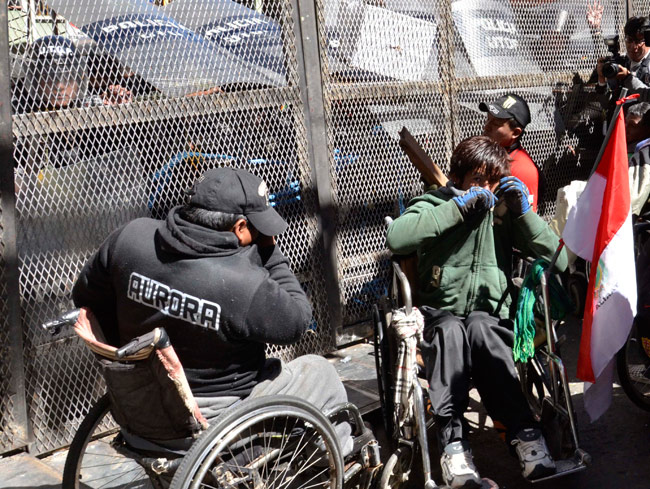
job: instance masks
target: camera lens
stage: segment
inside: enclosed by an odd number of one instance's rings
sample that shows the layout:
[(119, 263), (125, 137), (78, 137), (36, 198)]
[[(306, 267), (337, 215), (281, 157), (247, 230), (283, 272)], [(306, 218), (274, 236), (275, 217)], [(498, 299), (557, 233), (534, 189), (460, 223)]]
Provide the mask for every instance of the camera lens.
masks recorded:
[(613, 62), (608, 62), (603, 65), (603, 70), (602, 68), (603, 75), (607, 78), (614, 78), (618, 73), (619, 69), (619, 65)]

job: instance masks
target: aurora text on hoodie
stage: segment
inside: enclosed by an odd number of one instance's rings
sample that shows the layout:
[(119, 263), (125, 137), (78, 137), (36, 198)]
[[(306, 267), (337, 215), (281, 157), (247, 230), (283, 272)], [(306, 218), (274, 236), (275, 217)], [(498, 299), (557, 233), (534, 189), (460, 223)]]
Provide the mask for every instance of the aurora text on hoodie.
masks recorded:
[(129, 279), (128, 298), (134, 301), (156, 309), (166, 315), (178, 318), (196, 325), (215, 330), (219, 330), (220, 312), (220, 305), (182, 292), (157, 281), (132, 271)]

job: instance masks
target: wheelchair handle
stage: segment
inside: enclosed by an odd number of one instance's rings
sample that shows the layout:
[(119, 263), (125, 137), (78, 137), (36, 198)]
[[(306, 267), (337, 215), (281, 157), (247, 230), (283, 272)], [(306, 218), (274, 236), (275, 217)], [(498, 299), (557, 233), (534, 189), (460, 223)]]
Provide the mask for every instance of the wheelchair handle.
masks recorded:
[(409, 282), (406, 276), (397, 262), (393, 260), (392, 266), (400, 286), (406, 314), (411, 314), (412, 308), (412, 301), (411, 290)]
[[(412, 308), (412, 301), (411, 288), (408, 280), (405, 274), (398, 263), (396, 261), (392, 261), (392, 265), (400, 287), (404, 304), (406, 314), (411, 314)], [(388, 228), (393, 222), (393, 218), (389, 216), (385, 216), (384, 222)]]
[(42, 324), (43, 329), (50, 333), (53, 336), (59, 334), (61, 330), (64, 326), (73, 326), (77, 320), (77, 319), (81, 310), (77, 308), (66, 312), (62, 315), (55, 319)]
[(147, 333), (134, 339), (115, 351), (115, 355), (119, 360), (127, 356), (133, 355), (145, 349), (153, 346), (156, 349), (162, 349), (170, 346), (171, 345), (169, 337), (164, 328), (157, 328)]

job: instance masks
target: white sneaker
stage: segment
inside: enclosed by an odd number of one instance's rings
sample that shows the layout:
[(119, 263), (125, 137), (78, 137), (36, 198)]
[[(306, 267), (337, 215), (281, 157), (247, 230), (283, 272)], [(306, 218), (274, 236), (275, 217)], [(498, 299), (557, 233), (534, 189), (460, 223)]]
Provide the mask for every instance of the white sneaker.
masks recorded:
[(453, 489), (472, 489), (481, 487), (482, 482), (474, 464), (472, 454), (466, 441), (456, 441), (449, 444), (445, 447), (440, 461), (443, 475), (446, 484)]
[(529, 428), (521, 430), (511, 444), (515, 446), (516, 452), (520, 461), (523, 477), (529, 480), (533, 480), (556, 473), (556, 468), (555, 463), (551, 457), (541, 430)]

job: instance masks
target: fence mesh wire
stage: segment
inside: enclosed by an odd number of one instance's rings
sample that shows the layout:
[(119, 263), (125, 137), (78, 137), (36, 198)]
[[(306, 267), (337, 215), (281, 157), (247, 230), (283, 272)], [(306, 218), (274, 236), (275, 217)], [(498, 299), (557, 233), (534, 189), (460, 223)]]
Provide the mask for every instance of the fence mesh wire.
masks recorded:
[[(388, 256), (384, 244), (386, 215), (397, 216), (422, 188), (419, 175), (398, 146), (399, 130), (405, 126), (444, 170), (455, 145), (465, 137), (480, 133), (486, 118), (477, 105), (515, 91), (529, 102), (533, 116), (522, 142), (546, 176), (546, 192), (538, 211), (546, 219), (553, 215), (556, 188), (588, 173), (602, 138), (602, 111), (588, 82), (598, 56), (606, 54), (603, 36), (620, 34), (627, 15), (619, 1), (604, 0), (602, 17), (583, 0), (533, 1), (316, 0), (320, 60), (304, 59), (305, 64), (321, 62), (323, 100), (309, 100), (324, 107), (328, 147), (308, 148), (306, 118), (299, 65), (302, 40), (292, 5), (303, 5), (303, 0), (262, 1), (188, 0), (149, 2), (130, 0), (10, 0), (9, 18), (18, 249), (26, 389), (37, 454), (68, 444), (80, 421), (104, 386), (89, 354), (69, 332), (53, 340), (39, 326), (69, 308), (71, 287), (83, 264), (112, 229), (140, 216), (160, 217), (183, 200), (183, 192), (203, 170), (218, 166), (244, 167), (267, 181), (276, 210), (290, 223), (279, 243), (315, 307), (312, 328), (301, 343), (289, 348), (269, 348), (269, 353), (288, 358), (307, 352), (323, 353), (334, 348), (324, 270), (324, 252), (318, 236), (317, 188), (308, 152), (327, 152), (330, 182), (336, 211), (336, 262), (344, 327), (367, 321), (371, 306), (387, 288)], [(11, 410), (11, 397), (0, 396), (1, 422)], [(5, 386), (7, 356), (0, 357), (0, 395)], [(633, 12), (647, 13), (650, 1), (634, 1)], [(4, 353), (8, 341), (1, 329), (0, 347)], [(4, 428), (0, 448), (10, 447)]]
[[(75, 43), (70, 35), (42, 37), (26, 45), (14, 63), (22, 63), (13, 96), (20, 279), (22, 317), (26, 333), (25, 358), (30, 417), (35, 427), (35, 452), (42, 453), (67, 443), (86, 411), (102, 391), (102, 383), (88, 353), (74, 338), (52, 339), (41, 331), (40, 325), (70, 307), (70, 291), (83, 264), (112, 230), (134, 218), (144, 216), (163, 217), (170, 208), (183, 202), (183, 193), (205, 169), (220, 166), (241, 166), (262, 177), (268, 184), (275, 209), (289, 222), (289, 229), (278, 241), (314, 305), (314, 321), (310, 333), (295, 347), (269, 350), (286, 358), (307, 352), (325, 352), (333, 348), (318, 243), (314, 184), (307, 155), (306, 130), (298, 83), (294, 28), (289, 2), (273, 4), (264, 15), (232, 2), (177, 2), (184, 9), (106, 0), (102, 2), (52, 2), (48, 5), (77, 26)], [(105, 33), (98, 43), (83, 34), (95, 29)], [(125, 35), (136, 37), (138, 42), (122, 42)]]
[[(386, 287), (388, 269), (384, 246), (383, 215), (400, 213), (411, 197), (422, 191), (418, 176), (398, 146), (398, 131), (406, 126), (432, 158), (445, 170), (453, 147), (464, 138), (481, 133), (487, 116), (479, 108), (479, 103), (491, 101), (511, 91), (520, 94), (529, 102), (532, 120), (521, 141), (544, 174), (545, 193), (537, 211), (548, 220), (554, 215), (556, 190), (576, 178), (585, 178), (592, 166), (602, 139), (603, 112), (597, 101), (590, 78), (598, 57), (608, 54), (603, 38), (621, 33), (627, 15), (619, 2), (556, 1), (552, 2), (514, 1), (475, 2), (470, 0), (422, 2), (408, 0), (343, 2), (321, 0), (319, 23), (331, 172), (338, 212), (337, 252), (340, 283), (346, 324), (367, 320), (369, 306)], [(639, 4), (634, 11), (643, 12), (645, 7)]]

